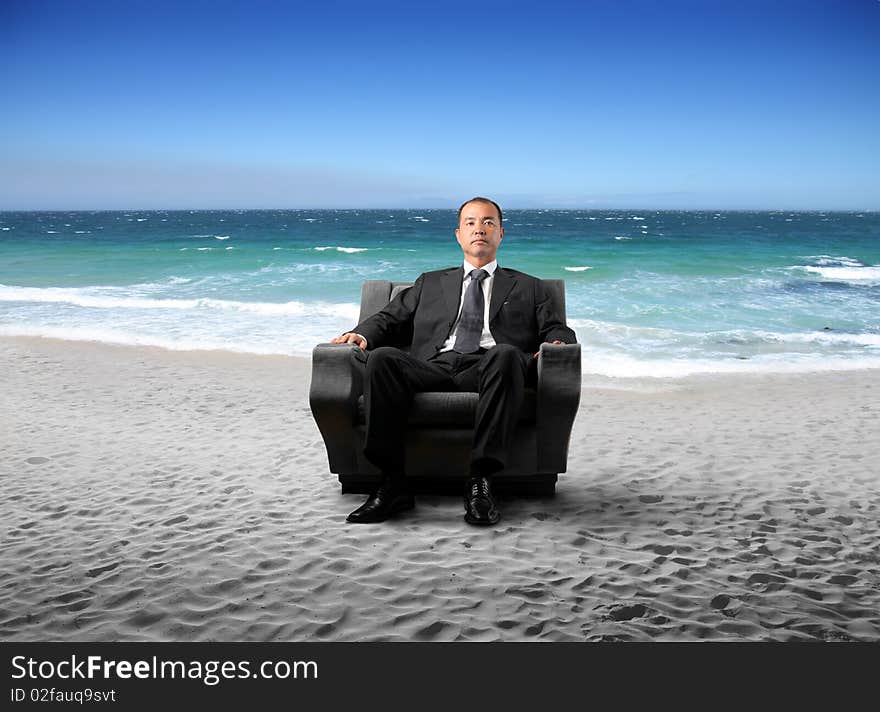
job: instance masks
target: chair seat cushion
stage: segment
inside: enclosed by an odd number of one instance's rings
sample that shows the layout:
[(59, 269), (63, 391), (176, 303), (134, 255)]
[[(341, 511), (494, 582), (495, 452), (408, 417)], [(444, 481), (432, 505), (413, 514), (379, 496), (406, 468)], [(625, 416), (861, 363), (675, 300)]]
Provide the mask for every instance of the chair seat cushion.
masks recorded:
[[(410, 412), (409, 423), (416, 426), (455, 427), (472, 428), (474, 424), (478, 397), (478, 393), (466, 392), (423, 392), (414, 395), (412, 407)], [(536, 411), (536, 392), (532, 389), (526, 389), (524, 400), (519, 419), (522, 423), (534, 423)], [(364, 397), (360, 396), (358, 400), (358, 423), (365, 423)]]

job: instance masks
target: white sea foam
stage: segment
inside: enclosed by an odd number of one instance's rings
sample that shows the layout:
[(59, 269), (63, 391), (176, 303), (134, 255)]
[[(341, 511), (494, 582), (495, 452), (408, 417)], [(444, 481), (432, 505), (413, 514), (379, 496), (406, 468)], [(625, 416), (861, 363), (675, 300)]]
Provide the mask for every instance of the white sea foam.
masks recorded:
[(287, 319), (279, 330), (279, 316), (268, 317), (261, 326), (254, 327), (254, 322), (241, 319), (232, 320), (218, 313), (212, 320), (196, 318), (178, 322), (149, 322), (113, 318), (96, 323), (92, 320), (60, 326), (42, 323), (26, 323), (0, 324), (0, 336), (26, 336), (156, 347), (175, 350), (218, 350), (258, 354), (309, 355), (316, 344), (329, 341), (329, 335), (338, 334), (353, 323), (351, 317), (324, 315), (317, 319), (312, 316)]
[(321, 246), (313, 248), (318, 251), (335, 250), (339, 252), (351, 254), (366, 251), (370, 248), (356, 248), (352, 247), (332, 246)]
[(214, 238), (218, 240), (226, 240), (230, 239), (230, 235), (214, 235)]
[[(580, 331), (584, 352), (584, 372), (607, 377), (622, 378), (652, 377), (657, 378), (673, 378), (696, 374), (727, 373), (787, 373), (849, 370), (880, 367), (880, 333), (849, 334), (823, 331), (817, 332), (787, 333), (735, 331), (708, 333), (689, 333), (650, 327), (641, 327), (583, 319), (570, 319), (569, 324)], [(743, 348), (743, 352), (723, 351), (710, 355), (703, 350), (719, 344)], [(754, 348), (762, 345), (775, 344), (778, 348), (769, 352), (751, 353)], [(822, 351), (802, 351), (804, 344), (825, 347)], [(844, 353), (826, 350), (842, 347), (851, 349)], [(693, 355), (686, 358), (676, 354), (683, 350)], [(860, 351), (853, 353), (853, 346)]]
[(658, 344), (666, 342), (700, 344), (727, 343), (744, 345), (762, 343), (799, 344), (853, 345), (861, 347), (880, 347), (880, 332), (863, 332), (857, 333), (829, 330), (798, 332), (779, 332), (739, 329), (710, 332), (690, 332), (651, 326), (635, 326), (627, 324), (580, 318), (568, 319), (569, 326), (593, 332), (598, 338), (591, 341), (606, 339), (619, 343), (633, 342), (635, 340), (646, 342), (652, 341)]
[(199, 251), (210, 251), (214, 249), (215, 248), (207, 247), (197, 247), (199, 248), (195, 248)]
[(814, 261), (817, 266), (834, 266), (857, 267), (865, 266), (862, 262), (856, 259), (845, 256), (817, 255), (811, 256), (803, 256), (802, 259)]
[[(108, 288), (46, 288), (20, 287), (0, 285), (0, 302), (63, 303), (87, 308), (110, 309), (155, 309), (192, 310), (197, 309), (237, 311), (268, 315), (328, 315), (356, 319), (359, 314), (359, 306), (352, 303), (310, 302), (292, 301), (284, 303), (246, 302), (208, 298), (184, 299), (153, 299), (120, 295), (106, 294)], [(93, 293), (98, 290), (105, 293)]]
[(564, 267), (564, 270), (572, 272), (582, 272), (593, 268), (590, 266), (573, 266), (571, 267)]
[(11, 228), (9, 227), (0, 227), (0, 230), (7, 231), (11, 230)]
[(631, 219), (633, 220), (644, 221), (645, 219), (644, 217), (638, 216), (632, 216)]
[(863, 348), (880, 348), (880, 333), (855, 333), (830, 330), (782, 333), (759, 330), (752, 331), (738, 330), (708, 333), (701, 335), (701, 340), (708, 344), (713, 342), (722, 343), (740, 344), (745, 346), (757, 344), (799, 345), (852, 346)]
[(148, 218), (137, 218), (138, 223), (139, 222), (143, 222), (148, 220)]
[(880, 357), (839, 357), (814, 354), (804, 354), (795, 359), (773, 355), (760, 356), (744, 360), (733, 358), (727, 360), (713, 359), (640, 359), (625, 355), (586, 347), (583, 355), (584, 373), (615, 378), (676, 378), (699, 374), (760, 373), (801, 373), (831, 371), (846, 371), (880, 367)]
[(867, 282), (880, 281), (880, 265), (874, 266), (844, 267), (832, 267), (800, 266), (793, 268), (819, 275), (825, 279), (840, 281), (862, 283)]
[(226, 250), (235, 250), (236, 248), (232, 246), (229, 246), (224, 249)]
[(880, 348), (880, 333), (875, 334), (867, 333), (852, 333), (829, 331), (820, 331), (785, 335), (785, 340), (792, 342), (844, 345), (852, 345), (864, 347)]
[(629, 236), (615, 236), (614, 239), (620, 241), (629, 240), (633, 239)]
[(682, 337), (682, 333), (658, 327), (644, 326), (634, 326), (626, 324), (600, 321), (583, 318), (569, 318), (567, 322), (570, 327), (589, 329), (602, 336), (609, 335), (628, 340), (636, 338), (644, 338), (660, 340), (669, 340)]

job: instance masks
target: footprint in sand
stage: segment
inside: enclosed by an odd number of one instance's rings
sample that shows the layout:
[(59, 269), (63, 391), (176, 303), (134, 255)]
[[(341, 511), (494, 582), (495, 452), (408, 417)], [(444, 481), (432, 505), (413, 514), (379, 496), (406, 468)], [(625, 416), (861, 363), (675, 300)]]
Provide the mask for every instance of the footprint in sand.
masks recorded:
[(538, 635), (542, 632), (546, 621), (542, 621), (530, 626), (524, 631), (525, 635), (531, 636)]
[(635, 604), (629, 606), (625, 605), (612, 608), (609, 612), (609, 617), (616, 621), (625, 621), (645, 617), (648, 612), (647, 606), (640, 604)]
[(639, 495), (639, 501), (643, 503), (660, 503), (663, 499), (662, 495)]
[(38, 456), (33, 456), (35, 457), (30, 457), (25, 460), (29, 464), (43, 464), (49, 461), (49, 458)]
[(829, 583), (835, 584), (837, 585), (848, 586), (858, 581), (858, 578), (856, 576), (843, 574), (832, 576), (828, 579)]
[(119, 562), (114, 563), (103, 566), (93, 568), (87, 571), (85, 575), (88, 577), (94, 578), (106, 572), (111, 571), (119, 566)]
[(674, 536), (678, 535), (687, 537), (692, 535), (693, 531), (688, 529), (682, 530), (678, 530), (670, 528), (663, 530), (663, 533), (669, 536)]
[(436, 621), (414, 633), (419, 638), (425, 640), (429, 640), (434, 638), (446, 628), (450, 624), (444, 621)]
[(719, 610), (726, 608), (729, 603), (731, 599), (730, 596), (723, 594), (719, 594), (714, 597), (710, 602), (710, 606), (714, 609)]

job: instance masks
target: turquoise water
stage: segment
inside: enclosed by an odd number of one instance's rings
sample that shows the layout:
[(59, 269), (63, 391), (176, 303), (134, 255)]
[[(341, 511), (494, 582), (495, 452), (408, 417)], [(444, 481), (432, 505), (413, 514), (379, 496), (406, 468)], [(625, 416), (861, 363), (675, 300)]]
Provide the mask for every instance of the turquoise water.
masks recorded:
[[(308, 355), (314, 345), (355, 325), (361, 282), (372, 277), (411, 282), (420, 272), (458, 264), (462, 257), (454, 237), (455, 213), (450, 210), (270, 210), (258, 211), (0, 212), (0, 334), (33, 335), (190, 349), (205, 348), (264, 353)], [(880, 213), (607, 211), (506, 210), (505, 236), (499, 255), (500, 264), (544, 277), (566, 279), (568, 319), (584, 346), (584, 372), (612, 376), (674, 376), (697, 372), (794, 371), (880, 367)]]

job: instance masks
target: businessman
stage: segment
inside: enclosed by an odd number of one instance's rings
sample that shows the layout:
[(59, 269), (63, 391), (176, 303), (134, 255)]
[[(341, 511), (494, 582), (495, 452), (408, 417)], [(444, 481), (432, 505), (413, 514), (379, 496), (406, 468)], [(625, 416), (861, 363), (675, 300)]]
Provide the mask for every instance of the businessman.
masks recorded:
[[(378, 467), (383, 475), (379, 487), (346, 520), (356, 523), (380, 522), (415, 506), (414, 497), (407, 487), (404, 443), (408, 413), (414, 393), (426, 391), (467, 391), (479, 393), (469, 473), (464, 473), (465, 520), (472, 525), (495, 525), (501, 518), (492, 493), (492, 476), (505, 468), (526, 385), (535, 382), (540, 343), (576, 343), (575, 333), (562, 322), (539, 278), (498, 266), (496, 255), (504, 235), (501, 207), (489, 198), (475, 197), (460, 206), (455, 234), (464, 256), (463, 266), (425, 273), (380, 311), (337, 338), (332, 343), (352, 343), (368, 350), (364, 386), (366, 421), (365, 457)], [(408, 354), (398, 347), (410, 345)]]

